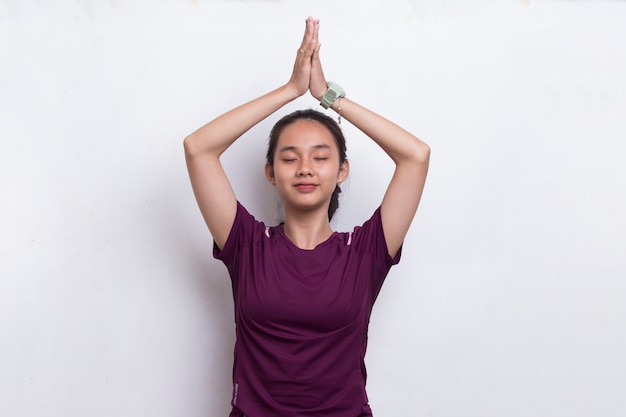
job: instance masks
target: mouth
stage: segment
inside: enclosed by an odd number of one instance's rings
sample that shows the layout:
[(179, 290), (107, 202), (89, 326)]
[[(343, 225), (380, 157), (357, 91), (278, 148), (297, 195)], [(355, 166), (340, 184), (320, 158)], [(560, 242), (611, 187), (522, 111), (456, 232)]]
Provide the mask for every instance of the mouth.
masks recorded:
[(298, 183), (293, 186), (297, 189), (302, 192), (310, 192), (314, 190), (318, 187), (318, 185), (313, 183)]

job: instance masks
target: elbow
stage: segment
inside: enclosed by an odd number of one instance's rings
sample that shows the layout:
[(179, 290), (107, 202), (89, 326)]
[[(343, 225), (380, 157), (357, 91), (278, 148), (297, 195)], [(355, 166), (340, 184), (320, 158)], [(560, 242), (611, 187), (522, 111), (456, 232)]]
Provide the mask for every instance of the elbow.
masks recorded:
[(225, 148), (222, 148), (215, 144), (216, 141), (211, 137), (197, 131), (187, 136), (183, 141), (183, 144), (186, 157), (194, 157), (202, 155), (213, 156), (218, 157), (224, 152)]
[(413, 136), (413, 140), (407, 142), (404, 148), (393, 156), (390, 154), (396, 165), (419, 167), (428, 167), (430, 156), (430, 147), (425, 143)]
[(418, 148), (417, 155), (417, 159), (421, 164), (425, 164), (427, 165), (429, 163), (431, 150), (429, 146), (426, 143), (420, 142)]
[(203, 152), (203, 148), (199, 142), (199, 138), (193, 133), (184, 138), (183, 143), (184, 151), (187, 156), (195, 156)]
[(185, 150), (185, 154), (188, 155), (190, 154), (194, 147), (193, 138), (193, 134), (192, 134), (184, 138), (183, 141), (183, 147)]
[(409, 152), (410, 157), (409, 158), (413, 164), (420, 165), (428, 165), (431, 151), (429, 146), (425, 143), (417, 139), (413, 143), (410, 153)]
[(195, 143), (193, 136), (193, 134), (190, 134), (190, 135), (184, 138), (183, 143), (185, 154), (189, 155), (193, 154), (194, 149), (196, 148)]

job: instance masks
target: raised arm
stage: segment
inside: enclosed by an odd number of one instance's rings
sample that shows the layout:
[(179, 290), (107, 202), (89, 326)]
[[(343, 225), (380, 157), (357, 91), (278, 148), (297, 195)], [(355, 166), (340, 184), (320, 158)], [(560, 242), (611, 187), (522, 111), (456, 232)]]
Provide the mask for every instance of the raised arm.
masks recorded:
[[(356, 103), (350, 99), (345, 97), (332, 104), (332, 109), (338, 112), (338, 106), (341, 105), (341, 116), (350, 122), (378, 144), (391, 158), (395, 163), (396, 167), (381, 204), (381, 214), (384, 232), (389, 254), (394, 257), (400, 248), (415, 214), (423, 191), (429, 165), (430, 149), (424, 142), (394, 123)], [(320, 60), (319, 53), (318, 30), (314, 34), (315, 49), (312, 60), (310, 91), (315, 98), (320, 100), (327, 90), (326, 83)]]
[(229, 111), (213, 120), (185, 138), (184, 143), (186, 161), (193, 190), (202, 215), (218, 247), (223, 248), (232, 227), (236, 213), (236, 197), (219, 158), (225, 150), (248, 130), (292, 100), (306, 93), (309, 87), (311, 68), (311, 57), (314, 51), (313, 42), (318, 22), (309, 17), (306, 22), (305, 33), (295, 61), (291, 78), (286, 84), (260, 97)]
[[(344, 118), (349, 121), (377, 143), (391, 158), (395, 163), (395, 170), (381, 203), (381, 214), (384, 233), (389, 253), (393, 258), (401, 246), (418, 207), (422, 194), (427, 174), (429, 164), (430, 148), (423, 142), (402, 128), (388, 120), (344, 97), (341, 101), (341, 113)], [(337, 103), (332, 108), (337, 111)]]

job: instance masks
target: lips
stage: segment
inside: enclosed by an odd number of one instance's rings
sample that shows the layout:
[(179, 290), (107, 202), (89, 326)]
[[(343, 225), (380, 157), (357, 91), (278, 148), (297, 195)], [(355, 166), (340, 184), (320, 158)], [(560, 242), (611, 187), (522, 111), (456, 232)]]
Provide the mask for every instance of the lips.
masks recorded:
[(313, 183), (299, 183), (294, 185), (294, 187), (298, 190), (302, 192), (310, 192), (314, 190), (318, 187), (318, 185)]

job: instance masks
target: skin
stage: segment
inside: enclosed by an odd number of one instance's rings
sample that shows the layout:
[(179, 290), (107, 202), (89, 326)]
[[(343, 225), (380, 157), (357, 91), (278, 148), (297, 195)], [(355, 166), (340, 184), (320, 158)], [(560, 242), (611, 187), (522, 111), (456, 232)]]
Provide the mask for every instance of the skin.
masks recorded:
[[(318, 102), (326, 92), (326, 81), (320, 60), (319, 21), (307, 17), (304, 36), (298, 49), (290, 79), (286, 84), (260, 97), (242, 105), (216, 118), (185, 138), (184, 143), (187, 166), (195, 196), (206, 223), (218, 247), (223, 248), (235, 218), (237, 199), (220, 161), (220, 156), (236, 140), (252, 127), (288, 103), (309, 92)], [(312, 122), (298, 122), (287, 127), (279, 139), (278, 152), (287, 146), (296, 154), (300, 171), (281, 161), (272, 170), (266, 166), (266, 175), (269, 181), (274, 183), (285, 204), (285, 234), (300, 248), (311, 249), (326, 240), (332, 231), (327, 214), (331, 190), (330, 177), (334, 177), (334, 182), (345, 180), (349, 170), (348, 163), (340, 167), (338, 163), (331, 168), (332, 175), (321, 165), (315, 165), (314, 147), (323, 143), (323, 127), (307, 125)], [(430, 150), (426, 144), (396, 124), (358, 104), (349, 97), (341, 99), (341, 115), (379, 145), (395, 163), (395, 170), (381, 203), (381, 214), (385, 238), (390, 256), (394, 256), (402, 244), (420, 201), (428, 169)], [(320, 186), (308, 192), (292, 187), (300, 176), (314, 182), (319, 181)], [(337, 112), (338, 101), (330, 107)], [(335, 144), (333, 152), (338, 152)]]
[[(286, 217), (284, 228), (286, 235), (294, 241), (299, 241), (298, 246), (304, 249), (311, 249), (329, 237), (333, 233), (327, 218), (327, 212), (332, 194), (337, 184), (342, 182), (348, 177), (349, 165), (347, 161), (340, 163), (339, 150), (330, 131), (318, 122), (310, 120), (299, 120), (285, 127), (278, 140), (273, 167), (266, 163), (265, 169), (267, 179), (277, 190), (282, 199)], [(291, 229), (294, 224), (305, 225), (308, 231), (318, 230), (318, 233), (298, 234), (298, 229)]]

